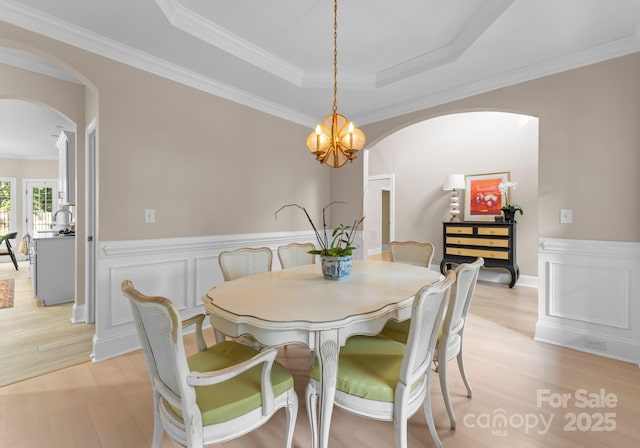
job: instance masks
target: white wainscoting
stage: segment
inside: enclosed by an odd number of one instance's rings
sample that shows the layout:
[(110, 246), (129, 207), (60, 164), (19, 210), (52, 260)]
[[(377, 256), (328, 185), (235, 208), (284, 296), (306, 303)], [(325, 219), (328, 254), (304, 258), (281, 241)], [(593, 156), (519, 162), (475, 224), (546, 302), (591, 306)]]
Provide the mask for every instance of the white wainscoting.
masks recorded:
[(538, 273), (540, 280), (538, 314), (535, 336), (536, 340), (588, 352), (607, 357), (631, 362), (640, 365), (640, 243), (556, 239), (540, 237), (539, 242), (539, 266)]
[(176, 304), (184, 318), (205, 312), (201, 298), (214, 286), (223, 281), (218, 262), (218, 255), (221, 251), (247, 247), (269, 247), (274, 251), (273, 270), (280, 269), (277, 253), (277, 246), (289, 243), (315, 241), (315, 235), (311, 232), (288, 232), (281, 233), (233, 235), (129, 241), (104, 241), (99, 243), (96, 313), (96, 331), (93, 347), (93, 360), (98, 361), (114, 357), (140, 348), (128, 301), (121, 293), (120, 286), (123, 280), (130, 279), (138, 290), (148, 295), (161, 295), (169, 298)]

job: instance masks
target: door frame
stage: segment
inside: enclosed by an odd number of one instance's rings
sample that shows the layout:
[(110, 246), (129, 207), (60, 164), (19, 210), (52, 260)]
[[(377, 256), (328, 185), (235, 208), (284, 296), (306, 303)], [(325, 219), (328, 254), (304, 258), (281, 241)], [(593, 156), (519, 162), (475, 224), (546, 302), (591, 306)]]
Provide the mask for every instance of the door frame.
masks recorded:
[(95, 309), (96, 291), (97, 287), (96, 282), (96, 271), (97, 267), (96, 252), (96, 243), (97, 185), (96, 181), (97, 163), (97, 153), (96, 149), (97, 137), (96, 121), (92, 120), (86, 129), (85, 136), (85, 202), (85, 225), (86, 229), (85, 254), (85, 323), (96, 323)]
[[(395, 173), (367, 176), (367, 191), (373, 182), (377, 184), (383, 183), (380, 187), (380, 191), (384, 190), (389, 192), (389, 240), (393, 241), (395, 237)], [(382, 250), (382, 246), (379, 248), (372, 248), (367, 245), (367, 255), (371, 255)], [(365, 220), (365, 228), (366, 232), (370, 231), (371, 220)], [(376, 219), (381, 223), (382, 215), (380, 212), (380, 216), (376, 216)], [(375, 195), (376, 200), (381, 201), (381, 195)], [(365, 205), (365, 210), (369, 210), (370, 203)], [(370, 200), (372, 199), (365, 191), (365, 196)], [(381, 212), (381, 207), (378, 208)]]

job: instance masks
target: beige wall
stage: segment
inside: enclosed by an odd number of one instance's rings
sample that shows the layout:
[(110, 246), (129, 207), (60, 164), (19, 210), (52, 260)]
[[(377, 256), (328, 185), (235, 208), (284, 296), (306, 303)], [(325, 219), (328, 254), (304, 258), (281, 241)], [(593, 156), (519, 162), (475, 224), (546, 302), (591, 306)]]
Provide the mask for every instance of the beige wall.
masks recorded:
[(20, 189), (17, 194), (22, 201), (22, 181), (27, 178), (42, 179), (58, 179), (58, 160), (37, 160), (15, 159), (6, 159), (0, 158), (0, 177), (15, 177)]
[[(314, 163), (303, 145), (308, 129), (301, 126), (145, 73), (140, 71), (115, 64), (110, 77), (96, 81), (100, 92), (100, 238), (104, 240), (158, 238), (262, 232), (291, 229), (292, 222), (301, 222), (302, 216), (283, 214), (276, 223), (274, 213), (282, 204), (296, 202), (313, 209), (329, 195), (325, 168)], [(155, 209), (156, 224), (144, 224), (144, 209)]]
[[(485, 110), (505, 111), (536, 116), (539, 120), (538, 231), (540, 236), (559, 238), (637, 242), (640, 238), (640, 177), (636, 174), (640, 166), (640, 58), (640, 52), (627, 56), (528, 82), (372, 124), (362, 127), (371, 144), (407, 126), (430, 118), (457, 112)], [(559, 224), (560, 208), (573, 208), (574, 224)]]

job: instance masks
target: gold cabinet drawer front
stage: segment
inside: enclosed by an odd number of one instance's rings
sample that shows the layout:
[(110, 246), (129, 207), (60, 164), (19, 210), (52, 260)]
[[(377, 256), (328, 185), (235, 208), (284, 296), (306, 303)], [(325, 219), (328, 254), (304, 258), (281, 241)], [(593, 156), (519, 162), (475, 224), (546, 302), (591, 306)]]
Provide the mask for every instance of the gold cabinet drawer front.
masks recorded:
[(476, 238), (452, 237), (446, 237), (446, 243), (449, 244), (464, 245), (481, 246), (509, 248), (509, 240), (505, 239)]
[(477, 230), (478, 235), (491, 235), (508, 236), (510, 228), (504, 227), (493, 228), (489, 227), (478, 227)]
[(481, 257), (486, 258), (508, 260), (509, 258), (509, 252), (505, 251), (496, 251), (476, 249), (460, 248), (447, 247), (445, 252), (449, 255), (454, 255), (476, 257)]
[(465, 227), (451, 226), (447, 226), (446, 229), (446, 233), (449, 234), (463, 234), (472, 235), (473, 233), (473, 227)]

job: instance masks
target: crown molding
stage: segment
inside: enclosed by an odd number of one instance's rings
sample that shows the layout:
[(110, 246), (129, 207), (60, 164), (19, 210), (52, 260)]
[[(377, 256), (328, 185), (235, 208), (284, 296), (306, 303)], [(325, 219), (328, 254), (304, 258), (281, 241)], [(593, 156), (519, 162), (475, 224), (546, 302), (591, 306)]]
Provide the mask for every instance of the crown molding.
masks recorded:
[(487, 30), (512, 4), (514, 0), (499, 0), (491, 2), (476, 15), (470, 23), (465, 26), (451, 43), (436, 50), (416, 57), (380, 71), (375, 74), (375, 86), (378, 88), (386, 86), (431, 69), (459, 59)]
[(363, 125), (418, 111), (506, 87), (582, 67), (640, 51), (640, 39), (637, 33), (612, 42), (568, 55), (565, 55), (505, 73), (486, 78), (482, 80), (461, 85), (420, 97), (369, 113), (352, 117)]
[(309, 126), (315, 122), (313, 118), (297, 111), (209, 78), (166, 61), (68, 23), (53, 18), (36, 10), (9, 0), (0, 0), (0, 12), (3, 20), (28, 30), (116, 61), (198, 89), (263, 112), (300, 124)]
[(304, 74), (302, 70), (256, 45), (236, 35), (184, 6), (177, 0), (154, 0), (170, 23), (175, 27), (230, 54), (295, 85), (301, 87), (303, 83)]

